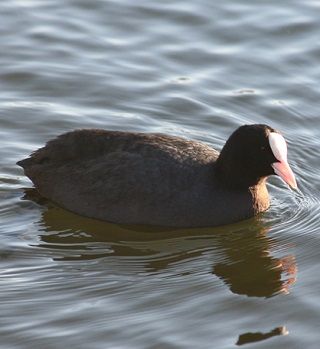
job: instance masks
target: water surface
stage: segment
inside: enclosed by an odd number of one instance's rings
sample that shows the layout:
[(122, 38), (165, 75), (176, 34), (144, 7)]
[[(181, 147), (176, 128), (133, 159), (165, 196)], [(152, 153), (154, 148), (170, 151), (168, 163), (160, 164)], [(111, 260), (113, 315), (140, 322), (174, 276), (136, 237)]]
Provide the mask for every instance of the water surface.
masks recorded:
[[(220, 2), (204, 0), (190, 1), (173, 0), (162, 1), (12, 0), (0, 4), (0, 87), (0, 197), (0, 264), (1, 268), (0, 307), (0, 328), (1, 348), (147, 348), (157, 349), (186, 348), (234, 348), (240, 346), (255, 348), (318, 348), (320, 315), (319, 246), (320, 135), (318, 110), (320, 41), (319, 3), (315, 1), (231, 0)], [(219, 150), (232, 130), (245, 123), (266, 123), (282, 131), (289, 143), (289, 160), (296, 174), (301, 193), (291, 192), (278, 178), (271, 178), (269, 186), (273, 205), (265, 215), (238, 224), (215, 228), (170, 230), (157, 228), (115, 225), (88, 219), (72, 214), (37, 196), (29, 181), (15, 163), (59, 133), (85, 127), (166, 133), (203, 141)]]

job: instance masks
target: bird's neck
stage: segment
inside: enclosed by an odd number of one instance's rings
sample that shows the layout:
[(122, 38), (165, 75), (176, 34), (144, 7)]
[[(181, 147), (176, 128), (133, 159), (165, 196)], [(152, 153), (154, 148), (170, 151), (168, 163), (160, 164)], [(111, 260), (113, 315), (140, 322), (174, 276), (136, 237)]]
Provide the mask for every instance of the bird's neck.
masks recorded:
[(235, 171), (231, 168), (219, 166), (220, 163), (216, 164), (215, 172), (218, 179), (222, 186), (229, 190), (241, 192), (248, 192), (252, 198), (252, 202), (254, 213), (255, 214), (262, 212), (268, 209), (269, 205), (270, 205), (269, 196), (267, 188), (266, 183), (268, 177), (257, 178), (253, 177), (243, 171)]
[(266, 211), (269, 208), (270, 204), (269, 196), (266, 184), (267, 176), (259, 181), (259, 183), (254, 186), (249, 188), (249, 190), (252, 196), (253, 207), (255, 214)]
[(219, 158), (215, 165), (215, 172), (217, 177), (222, 185), (229, 189), (234, 190), (248, 190), (249, 188), (261, 185), (265, 182), (265, 178), (260, 178), (256, 176), (247, 169), (242, 167), (240, 163), (239, 166), (230, 165), (227, 161), (219, 161)]

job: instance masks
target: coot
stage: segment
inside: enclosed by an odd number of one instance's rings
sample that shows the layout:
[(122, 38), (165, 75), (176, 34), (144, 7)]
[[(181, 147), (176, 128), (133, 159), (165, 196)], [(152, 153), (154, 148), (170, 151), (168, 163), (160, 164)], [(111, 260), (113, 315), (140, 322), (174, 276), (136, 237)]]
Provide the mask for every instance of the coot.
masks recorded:
[(266, 180), (269, 175), (279, 175), (292, 189), (297, 187), (295, 177), (287, 162), (287, 149), (285, 140), (277, 130), (263, 124), (243, 125), (231, 134), (220, 153), (204, 143), (168, 135), (111, 131), (91, 129), (77, 130), (60, 135), (35, 152), (28, 158), (18, 162), (42, 196), (73, 212), (89, 217), (112, 222), (128, 224), (145, 224), (178, 227), (214, 226), (236, 222), (253, 216), (269, 208), (269, 201)]

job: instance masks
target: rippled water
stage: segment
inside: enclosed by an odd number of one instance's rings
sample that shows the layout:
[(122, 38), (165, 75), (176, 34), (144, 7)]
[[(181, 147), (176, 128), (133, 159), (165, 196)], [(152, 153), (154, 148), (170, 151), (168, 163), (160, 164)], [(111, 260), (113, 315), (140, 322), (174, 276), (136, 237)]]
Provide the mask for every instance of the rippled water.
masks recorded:
[[(320, 192), (319, 127), (320, 29), (318, 1), (230, 0), (222, 2), (205, 0), (191, 1), (172, 0), (168, 1), (10, 0), (0, 4), (0, 84), (1, 88), (0, 103), (0, 189), (1, 247), (0, 328), (1, 348), (202, 348), (230, 348), (242, 345), (254, 348), (319, 348), (320, 288), (318, 278), (319, 260)], [(170, 133), (204, 141), (220, 149), (229, 134), (240, 124), (265, 122), (283, 131), (289, 143), (289, 159), (296, 174), (301, 193), (290, 192), (276, 177), (269, 180), (273, 206), (265, 215), (238, 224), (211, 229), (175, 230), (114, 225), (83, 218), (61, 209), (39, 197), (15, 163), (55, 135), (68, 130), (88, 127)]]

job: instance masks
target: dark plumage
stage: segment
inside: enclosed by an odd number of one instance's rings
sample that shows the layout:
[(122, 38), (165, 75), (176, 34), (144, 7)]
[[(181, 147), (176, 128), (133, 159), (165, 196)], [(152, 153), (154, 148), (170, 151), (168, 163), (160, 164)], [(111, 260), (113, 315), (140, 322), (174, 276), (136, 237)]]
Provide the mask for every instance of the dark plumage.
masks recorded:
[(41, 195), (72, 211), (85, 216), (113, 222), (129, 224), (146, 224), (183, 227), (220, 225), (235, 222), (252, 216), (267, 209), (269, 205), (268, 193), (265, 185), (267, 176), (274, 174), (271, 164), (277, 161), (269, 145), (268, 134), (276, 131), (265, 125), (245, 125), (236, 130), (227, 141), (220, 154), (215, 150), (203, 143), (165, 135), (95, 130), (78, 130), (60, 135), (35, 152), (28, 158), (18, 162)]

